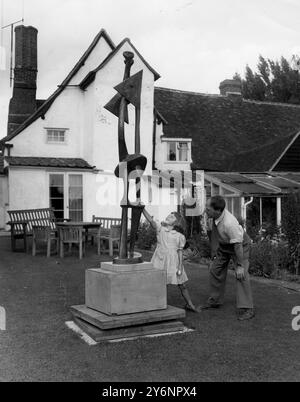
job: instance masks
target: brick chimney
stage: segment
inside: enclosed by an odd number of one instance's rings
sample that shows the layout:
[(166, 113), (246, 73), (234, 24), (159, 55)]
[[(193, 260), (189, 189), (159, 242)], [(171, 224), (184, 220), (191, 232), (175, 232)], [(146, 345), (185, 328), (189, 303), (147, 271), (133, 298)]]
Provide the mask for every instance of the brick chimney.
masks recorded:
[(36, 90), (37, 68), (37, 29), (31, 26), (20, 25), (15, 28), (15, 56), (14, 79), (13, 95), (10, 101), (9, 107), (8, 124), (8, 135), (12, 134), (30, 115), (36, 111)]
[(241, 81), (236, 79), (225, 79), (227, 80), (222, 81), (219, 86), (220, 92), (221, 95), (226, 96), (231, 95), (235, 95), (233, 96), (240, 95), (241, 97)]

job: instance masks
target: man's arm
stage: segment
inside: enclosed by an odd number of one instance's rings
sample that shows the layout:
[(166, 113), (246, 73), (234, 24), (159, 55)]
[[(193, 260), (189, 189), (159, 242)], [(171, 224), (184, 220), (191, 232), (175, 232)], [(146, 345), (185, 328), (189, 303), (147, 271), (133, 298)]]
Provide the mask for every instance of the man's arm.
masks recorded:
[(244, 280), (245, 278), (245, 273), (243, 265), (243, 248), (242, 243), (234, 243), (234, 250), (236, 258), (237, 264), (236, 272), (236, 276), (238, 280)]

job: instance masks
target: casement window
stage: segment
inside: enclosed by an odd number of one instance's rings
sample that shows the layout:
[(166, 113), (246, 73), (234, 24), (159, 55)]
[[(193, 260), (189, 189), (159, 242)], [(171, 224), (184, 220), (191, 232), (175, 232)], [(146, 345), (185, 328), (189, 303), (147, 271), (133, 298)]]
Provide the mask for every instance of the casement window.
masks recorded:
[(65, 144), (67, 139), (67, 129), (48, 128), (46, 130), (47, 139), (46, 137), (47, 143), (56, 144)]
[(189, 162), (191, 158), (190, 157), (190, 142), (180, 141), (168, 141), (167, 144), (167, 161), (169, 162), (173, 161), (182, 162)]
[(49, 173), (49, 199), (50, 207), (53, 208), (55, 216), (58, 220), (69, 219), (73, 221), (83, 221), (83, 174), (59, 173)]

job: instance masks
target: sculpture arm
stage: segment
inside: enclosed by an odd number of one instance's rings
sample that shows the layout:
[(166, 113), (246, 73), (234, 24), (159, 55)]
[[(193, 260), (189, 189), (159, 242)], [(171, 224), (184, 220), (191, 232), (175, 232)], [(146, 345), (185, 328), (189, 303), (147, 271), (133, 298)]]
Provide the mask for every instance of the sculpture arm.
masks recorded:
[(147, 212), (145, 208), (143, 210), (143, 214), (144, 216), (150, 224), (154, 229), (157, 229), (157, 225), (155, 221), (151, 215)]

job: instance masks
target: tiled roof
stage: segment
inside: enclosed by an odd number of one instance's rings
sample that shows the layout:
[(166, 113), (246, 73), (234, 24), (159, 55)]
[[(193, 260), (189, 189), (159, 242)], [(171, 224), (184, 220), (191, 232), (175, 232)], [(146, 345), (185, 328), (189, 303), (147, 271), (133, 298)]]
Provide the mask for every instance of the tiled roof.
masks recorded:
[(155, 106), (168, 122), (164, 127), (164, 136), (171, 137), (192, 138), (192, 152), (193, 168), (209, 170), (232, 171), (265, 171), (269, 169), (289, 143), (300, 130), (300, 106), (294, 105), (260, 102), (243, 100), (240, 96), (231, 96), (211, 95), (161, 88), (155, 88)]
[(293, 190), (300, 191), (300, 183), (295, 180), (292, 180), (283, 173), (278, 172), (269, 174), (270, 173), (258, 174), (240, 174), (232, 172), (207, 172), (204, 177), (208, 183), (213, 182), (217, 184), (229, 186), (233, 190), (237, 192), (242, 196), (260, 196), (286, 194)]
[(42, 102), (37, 101), (37, 106), (40, 105), (35, 113), (34, 113), (10, 135), (4, 138), (0, 141), (0, 145), (12, 139), (27, 127), (40, 117), (44, 116), (54, 101), (60, 94), (65, 88), (71, 80), (84, 64), (87, 59), (101, 38), (103, 36), (113, 51), (114, 48), (115, 50), (115, 46), (111, 39), (103, 28), (96, 36), (91, 44), (83, 55), (62, 83), (58, 87), (55, 91), (46, 101)]
[(86, 161), (80, 158), (59, 158), (37, 157), (5, 157), (5, 161), (11, 166), (19, 166), (42, 167), (50, 167), (67, 168), (88, 169), (90, 170), (94, 168), (89, 165)]
[(37, 99), (36, 101), (37, 109), (38, 109), (47, 101), (44, 99)]
[(271, 168), (293, 140), (295, 137), (294, 133), (293, 135), (287, 137), (275, 142), (268, 143), (257, 148), (238, 154), (233, 158), (228, 158), (226, 167), (228, 171), (253, 172), (261, 171), (260, 172), (271, 170)]

